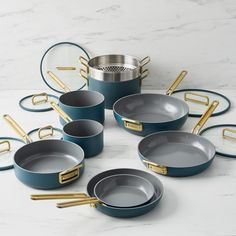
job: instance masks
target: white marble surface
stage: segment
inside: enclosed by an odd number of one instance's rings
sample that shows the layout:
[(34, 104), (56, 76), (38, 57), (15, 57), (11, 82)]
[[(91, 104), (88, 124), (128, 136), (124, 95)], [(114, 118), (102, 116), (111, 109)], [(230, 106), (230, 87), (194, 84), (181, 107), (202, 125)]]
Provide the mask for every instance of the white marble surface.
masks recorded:
[(40, 79), (39, 64), (43, 52), (54, 43), (61, 41), (70, 41), (78, 43), (86, 47), (93, 56), (110, 53), (117, 53), (130, 54), (142, 58), (147, 55), (151, 56), (150, 73), (149, 78), (145, 79), (144, 86), (149, 89), (165, 89), (169, 83), (183, 68), (191, 72), (189, 79), (184, 83), (186, 87), (194, 87), (229, 88), (236, 87), (236, 72), (235, 68), (236, 58), (235, 48), (236, 36), (236, 0), (150, 0), (146, 1), (138, 0), (115, 0), (111, 1), (107, 0), (94, 1), (90, 0), (49, 0), (10, 0), (1, 1), (0, 16), (0, 26), (1, 30), (0, 45), (0, 89), (42, 89), (46, 88)]
[[(118, 219), (109, 217), (87, 206), (76, 207), (65, 209), (56, 209), (54, 201), (37, 202), (30, 200), (30, 194), (44, 192), (31, 189), (24, 185), (15, 178), (13, 170), (0, 171), (0, 180), (1, 193), (0, 198), (0, 235), (8, 236), (23, 235), (65, 236), (94, 235), (170, 235), (225, 236), (236, 235), (236, 226), (235, 222), (236, 212), (236, 160), (216, 156), (212, 166), (204, 172), (195, 176), (184, 178), (173, 178), (156, 175), (164, 183), (165, 191), (163, 198), (158, 207), (148, 214), (140, 217), (129, 219)], [(86, 169), (82, 178), (74, 184), (63, 189), (63, 191), (85, 191), (86, 184), (92, 176), (106, 169), (124, 167), (136, 168), (148, 171), (139, 160), (137, 152), (137, 145), (141, 138), (130, 134), (117, 126), (111, 111), (107, 111), (105, 129), (105, 145), (103, 153), (92, 159), (86, 160)], [(0, 118), (5, 113), (8, 113), (17, 119), (20, 124), (28, 131), (34, 128), (48, 124), (59, 125), (55, 112), (37, 113), (24, 112), (16, 104), (22, 96), (41, 91), (23, 91), (9, 90), (1, 92), (0, 101)], [(223, 93), (233, 101), (231, 110), (222, 116), (210, 118), (206, 126), (224, 122), (229, 123), (235, 122), (236, 111), (234, 102), (236, 98), (235, 90), (216, 90)], [(16, 136), (4, 121), (0, 119), (0, 136)], [(189, 118), (182, 130), (190, 131), (197, 118)]]

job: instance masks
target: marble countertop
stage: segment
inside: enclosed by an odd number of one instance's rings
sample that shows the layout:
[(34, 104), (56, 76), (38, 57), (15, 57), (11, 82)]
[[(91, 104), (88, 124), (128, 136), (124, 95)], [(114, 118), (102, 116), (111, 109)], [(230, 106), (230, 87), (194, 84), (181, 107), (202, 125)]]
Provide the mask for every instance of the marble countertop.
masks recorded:
[[(184, 178), (174, 178), (156, 175), (163, 183), (165, 190), (163, 198), (158, 207), (146, 215), (140, 217), (128, 219), (117, 219), (105, 215), (88, 206), (84, 206), (61, 209), (56, 208), (54, 201), (37, 202), (30, 200), (30, 194), (44, 192), (27, 187), (17, 180), (14, 174), (14, 170), (0, 171), (0, 180), (1, 193), (0, 198), (0, 235), (39, 235), (50, 236), (55, 235), (59, 236), (96, 235), (153, 235), (223, 235), (236, 235), (236, 160), (219, 156), (216, 156), (212, 166), (204, 172), (195, 176)], [(105, 136), (105, 144), (104, 151), (97, 157), (86, 160), (86, 169), (84, 175), (75, 183), (60, 190), (51, 192), (70, 191), (85, 191), (87, 182), (96, 174), (107, 169), (127, 167), (148, 171), (138, 158), (137, 145), (142, 138), (131, 134), (118, 127), (111, 111), (106, 111)], [(57, 114), (52, 111), (43, 113), (32, 113), (21, 110), (17, 103), (21, 97), (40, 91), (24, 90), (7, 90), (0, 93), (0, 116), (6, 113), (11, 115), (28, 131), (36, 127), (40, 127), (49, 124), (60, 127)], [(231, 123), (235, 122), (236, 111), (233, 103), (231, 110), (225, 114), (211, 119), (207, 122), (206, 126), (223, 123)], [(4, 121), (0, 118), (0, 136), (16, 136)], [(232, 102), (236, 100), (236, 90), (216, 90), (229, 97)], [(198, 118), (189, 118), (182, 130), (190, 131)]]

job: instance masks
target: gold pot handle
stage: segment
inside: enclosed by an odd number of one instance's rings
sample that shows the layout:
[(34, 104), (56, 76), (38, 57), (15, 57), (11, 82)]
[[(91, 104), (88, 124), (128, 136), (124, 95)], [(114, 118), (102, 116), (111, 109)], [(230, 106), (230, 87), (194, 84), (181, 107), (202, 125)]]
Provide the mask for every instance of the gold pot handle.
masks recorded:
[(71, 122), (72, 120), (69, 116), (69, 115), (64, 112), (55, 102), (50, 102), (52, 108), (60, 115), (63, 120), (67, 123)]
[[(185, 92), (184, 95), (184, 100), (187, 101), (195, 103), (204, 105), (208, 106), (210, 101), (209, 97), (208, 96), (197, 93), (191, 92)], [(193, 98), (189, 97), (192, 95), (193, 96), (199, 97), (204, 99), (206, 100), (200, 100)]]
[(64, 90), (65, 92), (69, 92), (71, 91), (69, 87), (62, 81), (52, 72), (51, 71), (47, 71), (48, 74), (54, 82), (56, 82), (58, 86)]
[(123, 118), (122, 119), (125, 129), (126, 128), (130, 130), (141, 132), (143, 130), (143, 126), (142, 123), (131, 119)]
[(188, 72), (185, 70), (183, 70), (174, 81), (167, 90), (166, 93), (166, 95), (170, 95), (169, 96), (175, 91), (178, 86), (186, 76)]
[(81, 77), (85, 79), (86, 81), (86, 85), (88, 86), (89, 85), (89, 81), (87, 73), (84, 69), (80, 69), (80, 73)]
[(87, 68), (88, 71), (88, 60), (82, 56), (80, 56), (79, 60), (81, 64)]
[(141, 60), (140, 63), (141, 68), (142, 68), (150, 62), (150, 58), (151, 57), (147, 56)]
[(192, 130), (192, 133), (195, 134), (199, 134), (199, 133), (201, 129), (210, 117), (215, 110), (219, 104), (219, 101), (215, 101), (217, 100), (214, 101), (209, 105), (207, 109), (201, 117), (197, 123)]
[(151, 170), (156, 173), (164, 175), (167, 175), (168, 172), (167, 167), (166, 167), (162, 165), (157, 164), (153, 162), (145, 160), (142, 161), (146, 164), (147, 164), (147, 168)]
[(32, 140), (28, 135), (19, 125), (10, 115), (6, 114), (4, 115), (3, 116), (3, 117), (7, 122), (15, 131), (21, 138), (26, 144), (31, 143), (32, 141)]
[(224, 128), (222, 131), (222, 135), (224, 139), (227, 139), (232, 141), (236, 141), (236, 136), (234, 137), (226, 134), (226, 132), (228, 132), (236, 135), (236, 130), (228, 128)]
[[(54, 134), (54, 128), (50, 125), (43, 127), (38, 130), (38, 135), (39, 139), (43, 139), (47, 137), (52, 137)], [(46, 132), (46, 134), (44, 133), (43, 135), (43, 132)]]
[(81, 199), (88, 198), (88, 195), (84, 193), (60, 193), (56, 194), (32, 194), (31, 197), (32, 200), (49, 200), (66, 199)]
[(144, 71), (143, 69), (141, 76), (141, 80), (142, 80), (148, 76), (149, 75), (149, 71), (150, 70), (146, 69)]
[(69, 71), (76, 70), (76, 67), (70, 66), (57, 66), (56, 69), (62, 71)]
[[(43, 103), (47, 103), (48, 101), (48, 94), (46, 93), (39, 93), (41, 94), (36, 94), (32, 96), (32, 104), (35, 105), (42, 104)], [(44, 97), (41, 99), (37, 100), (38, 97)]]
[(1, 153), (9, 152), (11, 150), (11, 146), (9, 141), (7, 140), (2, 141), (0, 142), (0, 146), (4, 146), (5, 144), (5, 147), (0, 150), (0, 154)]
[(94, 204), (101, 202), (96, 198), (94, 197), (89, 197), (89, 198), (78, 200), (66, 202), (57, 203), (57, 207), (60, 208), (65, 208), (75, 206), (86, 205), (91, 204), (89, 205)]
[(68, 183), (78, 178), (79, 178), (80, 174), (80, 168), (83, 167), (83, 164), (79, 164), (81, 165), (78, 165), (74, 167), (63, 171), (59, 173), (59, 182), (62, 184)]

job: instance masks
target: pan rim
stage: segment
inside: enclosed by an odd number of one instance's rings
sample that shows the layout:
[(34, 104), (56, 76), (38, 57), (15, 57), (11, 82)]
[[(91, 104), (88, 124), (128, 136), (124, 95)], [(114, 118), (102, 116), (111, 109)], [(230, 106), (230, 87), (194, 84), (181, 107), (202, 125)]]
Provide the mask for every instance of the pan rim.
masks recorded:
[[(215, 158), (216, 153), (216, 149), (213, 143), (212, 143), (207, 139), (199, 135), (184, 131), (159, 131), (161, 132), (156, 132), (149, 135), (148, 135), (141, 140), (138, 145), (138, 152), (139, 156), (144, 160), (149, 161), (151, 160), (148, 159), (141, 153), (140, 148), (141, 144), (145, 139), (151, 137), (149, 136), (159, 135), (165, 133), (179, 133), (184, 134), (197, 136), (198, 138), (202, 139), (212, 146), (213, 150), (213, 155), (206, 161), (200, 164), (188, 166), (183, 166), (179, 167), (173, 166), (165, 165), (165, 167), (173, 168), (173, 169), (190, 168), (200, 166), (207, 163)], [(159, 164), (161, 165), (163, 164), (157, 163), (155, 164)], [(152, 162), (156, 163), (153, 161), (152, 161)]]
[(113, 112), (117, 115), (123, 118), (132, 119), (132, 118), (125, 117), (125, 116), (118, 113), (116, 107), (118, 103), (125, 99), (129, 97), (139, 96), (148, 95), (155, 95), (164, 97), (166, 96), (171, 99), (176, 100), (178, 100), (178, 102), (182, 103), (184, 108), (185, 108), (187, 112), (183, 115), (175, 119), (159, 122), (151, 122), (149, 121), (135, 120), (144, 124), (166, 124), (177, 121), (189, 115), (189, 106), (183, 101), (181, 99), (170, 96), (164, 94), (152, 93), (135, 93), (137, 94), (133, 94), (125, 96), (117, 100), (113, 105)]

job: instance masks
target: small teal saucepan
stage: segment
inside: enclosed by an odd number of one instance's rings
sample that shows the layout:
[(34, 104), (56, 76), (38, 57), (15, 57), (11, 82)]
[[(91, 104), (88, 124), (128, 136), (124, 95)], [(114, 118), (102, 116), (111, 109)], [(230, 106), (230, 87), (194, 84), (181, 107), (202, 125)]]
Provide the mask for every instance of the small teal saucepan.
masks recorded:
[(103, 125), (96, 121), (87, 119), (72, 120), (67, 113), (64, 112), (55, 102), (51, 102), (51, 105), (55, 111), (57, 111), (62, 118), (63, 118), (66, 123), (63, 127), (63, 139), (77, 144), (82, 147), (85, 153), (85, 158), (87, 158), (95, 156), (99, 154), (103, 149), (104, 144), (103, 137), (103, 129), (104, 131)]

